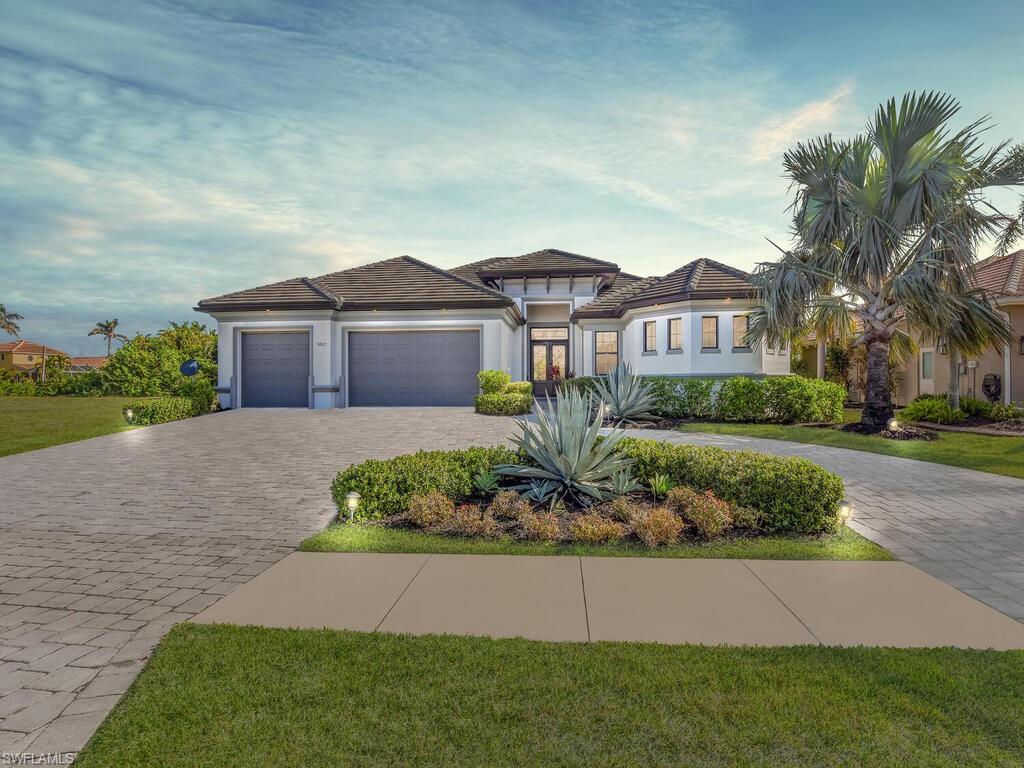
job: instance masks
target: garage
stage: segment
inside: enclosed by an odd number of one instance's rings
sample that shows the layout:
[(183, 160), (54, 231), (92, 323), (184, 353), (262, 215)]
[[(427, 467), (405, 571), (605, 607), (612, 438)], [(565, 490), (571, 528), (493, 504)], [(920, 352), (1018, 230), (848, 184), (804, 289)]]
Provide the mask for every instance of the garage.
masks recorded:
[(297, 332), (242, 332), (241, 387), (241, 407), (310, 407), (310, 335), (307, 331)]
[(480, 368), (480, 332), (476, 330), (442, 330), (444, 331), (351, 332), (348, 336), (349, 406), (471, 406), (478, 391), (477, 374)]

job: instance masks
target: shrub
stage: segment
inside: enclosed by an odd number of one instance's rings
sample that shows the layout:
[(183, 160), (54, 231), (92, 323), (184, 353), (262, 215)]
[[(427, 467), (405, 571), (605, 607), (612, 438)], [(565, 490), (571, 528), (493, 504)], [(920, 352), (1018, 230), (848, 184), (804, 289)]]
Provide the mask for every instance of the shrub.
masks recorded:
[(535, 513), (531, 511), (522, 518), (523, 531), (526, 537), (535, 540), (558, 540), (561, 536), (560, 522), (558, 516), (551, 512)]
[(606, 543), (622, 539), (625, 534), (625, 527), (616, 521), (610, 520), (595, 514), (583, 514), (572, 519), (569, 526), (571, 538), (578, 542), (591, 544)]
[(501, 393), (511, 381), (511, 376), (504, 370), (483, 370), (478, 373), (478, 381), (481, 392), (485, 394), (494, 394)]
[(811, 379), (795, 376), (773, 376), (758, 381), (763, 391), (766, 411), (764, 420), (779, 423), (810, 422), (841, 422), (843, 417), (843, 405), (847, 395), (846, 388), (827, 380)]
[(499, 392), (497, 393), (488, 393), (477, 395), (474, 400), (475, 412), (486, 415), (517, 415), (530, 413), (533, 407), (533, 395), (514, 392)]
[(738, 529), (749, 530), (751, 531), (759, 529), (761, 524), (761, 514), (758, 510), (748, 507), (736, 506), (731, 511), (733, 527)]
[[(536, 497), (543, 483), (547, 481), (551, 496), (558, 498), (568, 496), (582, 505), (604, 500), (610, 496), (611, 478), (617, 473), (629, 468), (631, 461), (616, 453), (616, 448), (624, 433), (619, 430), (601, 438), (602, 417), (600, 413), (593, 414), (590, 399), (572, 390), (559, 391), (555, 411), (538, 410), (535, 422), (518, 422), (522, 433), (513, 439), (517, 446), (529, 459), (532, 465), (504, 465), (496, 468), (499, 474), (523, 479), (522, 488), (530, 487), (531, 495)], [(547, 500), (541, 493), (539, 501)]]
[(478, 505), (464, 504), (455, 509), (446, 527), (446, 531), (459, 535), (473, 537), (490, 537), (496, 535), (498, 528), (497, 523), (492, 515), (488, 511), (482, 510)]
[(650, 440), (624, 439), (620, 445), (621, 453), (635, 461), (633, 473), (642, 478), (648, 478), (657, 473), (667, 474), (677, 484), (712, 490), (718, 497), (734, 504), (758, 509), (763, 516), (762, 525), (765, 530), (813, 533), (836, 530), (838, 523), (838, 505), (845, 495), (842, 478), (804, 458), (775, 456), (749, 451), (731, 451), (709, 446), (676, 445)]
[(999, 421), (1004, 421), (1012, 419), (1017, 419), (1024, 418), (1024, 408), (1013, 404), (996, 404), (991, 407), (990, 418)]
[(200, 413), (207, 413), (215, 409), (216, 399), (216, 393), (213, 385), (208, 378), (197, 374), (193, 377), (184, 377), (175, 390), (178, 397), (186, 397), (194, 401)]
[(712, 538), (721, 534), (732, 525), (732, 507), (728, 502), (719, 498), (711, 490), (701, 493), (689, 487), (677, 487), (671, 491), (666, 501), (666, 505), (688, 523), (693, 525), (703, 538)]
[(515, 381), (506, 385), (502, 391), (504, 393), (511, 393), (530, 396), (532, 399), (533, 391), (533, 383), (529, 381)]
[(90, 369), (77, 374), (69, 376), (60, 389), (60, 395), (79, 396), (98, 396), (104, 393), (105, 384), (101, 370), (97, 369)]
[(441, 492), (431, 491), (425, 494), (415, 494), (409, 499), (408, 519), (415, 526), (426, 529), (438, 528), (447, 525), (451, 520), (455, 512), (455, 503)]
[(532, 505), (515, 491), (509, 490), (501, 490), (494, 498), (489, 507), (490, 512), (498, 519), (518, 519), (527, 515), (532, 511)]
[(344, 505), (346, 494), (351, 491), (359, 492), (362, 498), (356, 515), (361, 519), (376, 519), (405, 511), (413, 494), (424, 494), (436, 489), (456, 501), (472, 496), (473, 490), (473, 477), (483, 469), (494, 469), (497, 465), (511, 463), (520, 459), (515, 452), (503, 447), (476, 447), (457, 451), (422, 451), (384, 460), (372, 459), (347, 468), (337, 475), (332, 485), (332, 496), (339, 505)]
[(683, 521), (670, 510), (665, 507), (657, 507), (650, 509), (642, 510), (633, 516), (630, 521), (634, 534), (647, 546), (652, 548), (673, 543), (677, 540), (683, 528)]
[(714, 414), (714, 399), (715, 381), (710, 379), (668, 377), (664, 376), (649, 377), (656, 403), (654, 410), (657, 415), (667, 418), (712, 418)]
[(0, 396), (33, 396), (37, 394), (35, 384), (32, 380), (22, 381), (17, 380), (11, 375), (2, 375), (8, 372), (0, 372)]
[(990, 418), (993, 411), (993, 406), (989, 402), (970, 397), (965, 396), (960, 398), (960, 403), (959, 408), (964, 412), (967, 417), (979, 417)]
[(901, 416), (904, 420), (919, 422), (929, 422), (941, 424), (954, 424), (962, 421), (967, 417), (961, 409), (953, 409), (945, 399), (917, 398), (902, 411)]
[(725, 380), (721, 385), (717, 394), (717, 416), (723, 420), (728, 421), (753, 422), (766, 421), (768, 411), (764, 387), (761, 382), (744, 376), (737, 376)]
[(179, 371), (181, 364), (190, 359), (199, 361), (200, 371), (194, 378), (205, 378), (213, 385), (217, 376), (216, 352), (217, 336), (199, 322), (172, 324), (152, 337), (138, 335), (121, 346), (107, 361), (102, 370), (107, 390), (129, 396), (177, 395), (185, 377)]
[(638, 504), (627, 496), (618, 496), (612, 500), (610, 507), (610, 514), (612, 518), (620, 522), (628, 522), (643, 509)]
[(199, 415), (200, 411), (195, 401), (184, 397), (161, 397), (151, 399), (131, 401), (123, 405), (122, 412), (129, 423), (135, 425), (151, 425), (189, 418)]

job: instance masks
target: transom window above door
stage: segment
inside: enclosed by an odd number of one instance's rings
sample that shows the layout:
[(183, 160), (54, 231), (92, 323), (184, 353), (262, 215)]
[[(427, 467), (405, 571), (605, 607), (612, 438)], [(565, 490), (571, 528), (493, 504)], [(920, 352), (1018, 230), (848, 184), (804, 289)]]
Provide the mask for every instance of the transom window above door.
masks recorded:
[(617, 331), (596, 331), (595, 336), (595, 371), (597, 375), (605, 375), (616, 367), (619, 355), (618, 344), (619, 335)]
[(550, 340), (568, 340), (568, 329), (563, 327), (558, 328), (531, 328), (530, 333), (531, 340), (545, 341)]

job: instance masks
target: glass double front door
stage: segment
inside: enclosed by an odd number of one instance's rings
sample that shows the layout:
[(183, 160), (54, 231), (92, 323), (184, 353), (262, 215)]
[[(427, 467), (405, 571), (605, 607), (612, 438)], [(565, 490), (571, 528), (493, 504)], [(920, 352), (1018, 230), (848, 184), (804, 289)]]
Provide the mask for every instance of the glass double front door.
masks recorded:
[(568, 328), (532, 328), (530, 332), (530, 345), (531, 379), (534, 385), (534, 394), (541, 396), (547, 395), (553, 396), (557, 387), (565, 377), (568, 371)]

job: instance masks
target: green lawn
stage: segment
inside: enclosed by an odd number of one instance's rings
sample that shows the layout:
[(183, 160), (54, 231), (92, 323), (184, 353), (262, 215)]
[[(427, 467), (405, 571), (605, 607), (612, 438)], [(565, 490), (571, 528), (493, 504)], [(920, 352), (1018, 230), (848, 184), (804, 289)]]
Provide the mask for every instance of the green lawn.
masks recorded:
[[(682, 426), (681, 431), (748, 436), (838, 447), (956, 466), (1015, 477), (1024, 478), (1024, 437), (1008, 437), (981, 435), (966, 433), (938, 432), (938, 439), (931, 441), (896, 441), (834, 430), (809, 427), (763, 424), (695, 423)], [(859, 412), (847, 410), (846, 422), (859, 420)]]
[(131, 428), (125, 423), (121, 413), (122, 404), (132, 398), (118, 397), (0, 397), (0, 456), (13, 454), (116, 432)]
[(562, 555), (587, 556), (634, 556), (643, 557), (823, 560), (889, 560), (894, 559), (886, 550), (845, 527), (838, 534), (818, 537), (787, 537), (781, 536), (714, 540), (704, 544), (682, 544), (651, 549), (632, 543), (601, 545), (563, 544), (506, 539), (500, 540), (470, 539), (434, 535), (412, 530), (386, 528), (381, 526), (336, 524), (305, 540), (300, 547), (303, 551), (326, 552), (428, 553), (445, 554)]
[(802, 767), (996, 767), (1024, 765), (1024, 652), (797, 647), (770, 649), (611, 643), (580, 644), (440, 636), (419, 637), (316, 630), (284, 630), (183, 624), (171, 631), (139, 678), (75, 763), (83, 768), (98, 766), (302, 766), (306, 768), (345, 766), (687, 766)]

